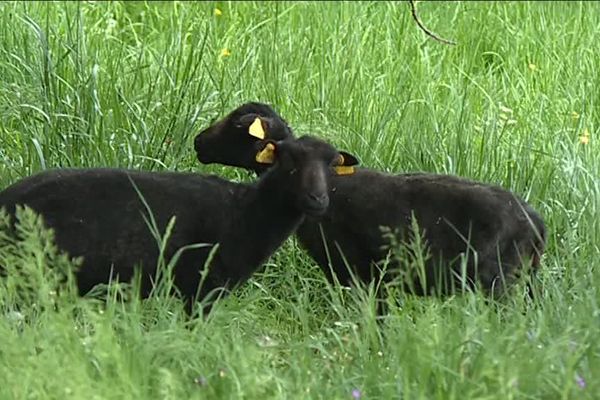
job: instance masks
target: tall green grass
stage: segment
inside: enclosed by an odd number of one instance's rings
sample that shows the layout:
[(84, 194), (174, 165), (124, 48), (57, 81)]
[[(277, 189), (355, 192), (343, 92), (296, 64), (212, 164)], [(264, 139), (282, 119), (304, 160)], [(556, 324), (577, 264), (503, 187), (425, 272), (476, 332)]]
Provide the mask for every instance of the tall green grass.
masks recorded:
[[(426, 171), (457, 174), (501, 185), (522, 195), (545, 217), (550, 233), (540, 278), (543, 294), (533, 305), (515, 298), (502, 305), (489, 304), (476, 293), (447, 299), (415, 298), (401, 294), (385, 320), (377, 322), (371, 292), (328, 285), (321, 272), (291, 239), (249, 283), (218, 304), (209, 320), (186, 321), (177, 303), (155, 298), (145, 302), (117, 300), (129, 289), (113, 286), (109, 300), (79, 299), (69, 291), (50, 288), (65, 261), (33, 222), (26, 223), (22, 242), (8, 244), (2, 236), (1, 261), (24, 269), (22, 278), (0, 280), (0, 398), (233, 398), (350, 399), (360, 393), (362, 399), (591, 399), (600, 397), (600, 274), (598, 266), (600, 236), (599, 75), (600, 6), (592, 2), (418, 2), (421, 19), (433, 30), (458, 42), (458, 46), (444, 46), (427, 38), (415, 25), (406, 2), (2, 2), (0, 6), (0, 187), (49, 167), (116, 166), (152, 170), (180, 170), (216, 173), (234, 180), (252, 179), (245, 172), (231, 168), (198, 165), (192, 150), (194, 134), (244, 101), (271, 102), (299, 134), (315, 133), (360, 156), (363, 165), (389, 172)], [(580, 140), (589, 131), (587, 145)]]

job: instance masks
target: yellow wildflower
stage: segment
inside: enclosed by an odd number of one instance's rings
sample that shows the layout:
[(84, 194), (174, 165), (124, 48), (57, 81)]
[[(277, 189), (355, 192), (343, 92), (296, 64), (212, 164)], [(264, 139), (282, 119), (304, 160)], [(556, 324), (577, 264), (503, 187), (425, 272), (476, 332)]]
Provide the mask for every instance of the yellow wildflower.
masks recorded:
[(223, 48), (220, 53), (220, 55), (222, 58), (227, 57), (229, 57), (231, 54), (230, 50), (227, 48)]
[(529, 63), (528, 66), (531, 71), (535, 71), (537, 70), (537, 66), (535, 64), (531, 63)]
[(217, 16), (217, 17), (222, 15), (222, 11), (218, 8), (215, 8), (214, 11), (214, 15)]
[(581, 136), (579, 137), (580, 143), (585, 145), (589, 143), (590, 137), (590, 133), (588, 129), (589, 128), (585, 128)]

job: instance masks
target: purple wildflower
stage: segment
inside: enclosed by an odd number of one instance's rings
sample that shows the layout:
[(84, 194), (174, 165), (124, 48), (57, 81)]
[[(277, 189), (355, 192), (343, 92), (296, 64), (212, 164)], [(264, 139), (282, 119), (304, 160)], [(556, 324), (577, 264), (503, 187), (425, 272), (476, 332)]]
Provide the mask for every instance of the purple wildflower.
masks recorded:
[(358, 389), (353, 389), (352, 392), (352, 398), (356, 400), (360, 399), (361, 397), (361, 391)]
[(194, 378), (194, 383), (200, 386), (205, 386), (208, 384), (207, 380), (204, 376), (201, 376)]
[(582, 389), (583, 389), (586, 387), (586, 383), (583, 377), (578, 374), (576, 374), (575, 379), (578, 386)]

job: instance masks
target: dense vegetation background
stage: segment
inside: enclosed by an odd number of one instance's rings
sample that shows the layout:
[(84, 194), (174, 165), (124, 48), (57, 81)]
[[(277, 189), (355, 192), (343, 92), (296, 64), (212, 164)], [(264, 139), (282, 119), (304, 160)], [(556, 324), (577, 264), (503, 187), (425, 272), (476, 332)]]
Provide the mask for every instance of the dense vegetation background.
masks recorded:
[(47, 167), (116, 166), (152, 170), (189, 170), (248, 180), (248, 173), (231, 168), (199, 165), (192, 150), (193, 137), (202, 127), (246, 101), (257, 100), (272, 104), (299, 134), (315, 133), (360, 156), (363, 165), (390, 172), (425, 171), (457, 174), (504, 186), (522, 195), (545, 217), (550, 233), (539, 282), (543, 295), (530, 305), (518, 296), (502, 304), (489, 304), (476, 292), (444, 300), (401, 295), (385, 320), (376, 322), (370, 291), (329, 286), (318, 268), (291, 239), (249, 283), (218, 304), (210, 319), (186, 322), (178, 303), (158, 296), (149, 301), (122, 303), (115, 298), (128, 287), (112, 287), (110, 300), (78, 299), (54, 284), (69, 261), (55, 252), (48, 235), (31, 216), (24, 218), (20, 242), (0, 234), (0, 261), (12, 274), (0, 281), (0, 399), (74, 398), (138, 398), (507, 399), (592, 399), (600, 394), (600, 272), (598, 268), (600, 233), (600, 155), (598, 144), (600, 88), (600, 6), (592, 2), (418, 2), (423, 22), (441, 35), (457, 40), (458, 46), (446, 46), (427, 38), (415, 25), (406, 2), (2, 2), (0, 6), (0, 188)]

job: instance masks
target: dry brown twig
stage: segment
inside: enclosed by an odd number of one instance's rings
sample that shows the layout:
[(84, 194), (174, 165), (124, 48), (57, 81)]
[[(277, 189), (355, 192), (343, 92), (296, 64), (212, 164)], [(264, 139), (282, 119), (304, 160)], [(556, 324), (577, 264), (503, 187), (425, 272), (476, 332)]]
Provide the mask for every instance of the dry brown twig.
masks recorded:
[(426, 34), (435, 40), (448, 45), (456, 45), (456, 42), (448, 39), (444, 39), (424, 26), (417, 13), (415, 1), (413, 0), (408, 0), (410, 5), (413, 18), (421, 30)]

